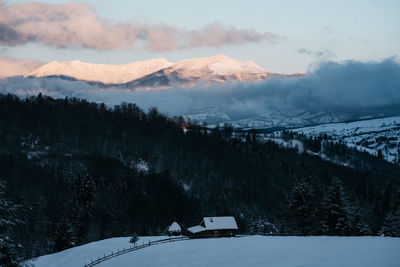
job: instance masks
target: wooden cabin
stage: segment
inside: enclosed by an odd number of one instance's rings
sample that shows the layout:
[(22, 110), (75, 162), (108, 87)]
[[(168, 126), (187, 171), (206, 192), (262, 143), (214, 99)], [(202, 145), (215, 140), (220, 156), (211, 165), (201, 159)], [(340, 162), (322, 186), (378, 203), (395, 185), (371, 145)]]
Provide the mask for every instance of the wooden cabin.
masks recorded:
[(232, 237), (236, 235), (238, 228), (237, 224), (234, 217), (230, 216), (225, 216), (223, 217), (204, 217), (199, 225), (188, 228), (187, 231), (188, 237), (193, 238), (198, 238), (219, 237)]

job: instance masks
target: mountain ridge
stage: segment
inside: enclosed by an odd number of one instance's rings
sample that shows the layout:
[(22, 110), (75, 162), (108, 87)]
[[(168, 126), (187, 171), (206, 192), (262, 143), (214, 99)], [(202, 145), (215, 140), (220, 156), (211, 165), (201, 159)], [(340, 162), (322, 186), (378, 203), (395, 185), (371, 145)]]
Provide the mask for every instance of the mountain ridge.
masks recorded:
[(38, 77), (61, 76), (69, 77), (89, 82), (101, 82), (105, 84), (112, 84), (125, 83), (170, 66), (174, 64), (162, 58), (160, 58), (142, 61), (132, 62), (133, 63), (119, 65), (111, 64), (97, 64), (84, 62), (77, 60), (66, 62), (53, 61), (41, 66), (35, 70), (24, 75), (26, 77)]
[(245, 82), (255, 82), (271, 77), (297, 77), (304, 74), (279, 74), (270, 72), (262, 68), (252, 61), (239, 61), (222, 54), (217, 56), (186, 59), (182, 60), (176, 63), (170, 62), (163, 58), (159, 58), (142, 61), (139, 61), (121, 65), (88, 63), (77, 60), (65, 62), (52, 61), (22, 76), (25, 77), (60, 77), (71, 78), (91, 83), (101, 83), (108, 87), (114, 85), (131, 88), (143, 88), (148, 89), (169, 87), (175, 84), (186, 87), (191, 87), (200, 82), (216, 82), (221, 83), (230, 80)]

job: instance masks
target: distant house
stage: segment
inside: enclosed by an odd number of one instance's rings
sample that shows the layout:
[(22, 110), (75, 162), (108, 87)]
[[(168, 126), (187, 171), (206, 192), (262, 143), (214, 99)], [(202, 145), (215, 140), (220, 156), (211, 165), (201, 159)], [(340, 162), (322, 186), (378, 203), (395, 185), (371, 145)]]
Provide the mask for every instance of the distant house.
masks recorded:
[(204, 217), (200, 224), (201, 225), (194, 226), (187, 229), (188, 236), (192, 238), (215, 237), (228, 237), (235, 236), (237, 232), (238, 228), (237, 224), (234, 217), (230, 216), (226, 216), (222, 217)]
[(176, 236), (181, 235), (181, 228), (179, 224), (177, 222), (173, 222), (168, 228), (168, 235), (171, 236)]

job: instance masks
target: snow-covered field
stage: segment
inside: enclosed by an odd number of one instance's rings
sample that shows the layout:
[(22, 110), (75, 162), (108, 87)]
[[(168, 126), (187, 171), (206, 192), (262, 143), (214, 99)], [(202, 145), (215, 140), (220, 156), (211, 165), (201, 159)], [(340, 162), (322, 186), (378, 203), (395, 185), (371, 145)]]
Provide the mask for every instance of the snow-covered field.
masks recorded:
[(351, 147), (354, 147), (361, 151), (365, 151), (375, 155), (377, 155), (378, 148), (380, 149), (385, 159), (394, 163), (399, 156), (400, 146), (400, 116), (395, 116), (386, 118), (365, 120), (346, 123), (332, 123), (309, 127), (300, 128), (292, 130), (294, 132), (302, 133), (308, 136), (314, 136), (314, 137), (326, 134), (336, 140), (341, 140)]
[[(90, 261), (119, 250), (123, 250), (124, 248), (128, 248), (133, 245), (129, 243), (130, 237), (119, 237), (115, 238), (111, 238), (95, 242), (93, 242), (80, 246), (68, 249), (60, 252), (39, 257), (26, 263), (31, 264), (36, 267), (50, 267), (54, 266), (61, 267), (84, 266), (84, 264), (90, 263)], [(139, 246), (143, 243), (148, 243), (148, 241), (152, 241), (167, 237), (157, 236), (147, 236), (145, 237), (140, 237), (137, 243)]]
[[(291, 237), (269, 236), (246, 236), (248, 237), (230, 238), (204, 239), (190, 240), (155, 245), (116, 257), (102, 263), (98, 266), (107, 267), (150, 266), (164, 266), (168, 267), (177, 266), (219, 266), (227, 266), (231, 267), (240, 266), (325, 266), (377, 267), (394, 266), (399, 266), (400, 258), (400, 238), (380, 237)], [(88, 244), (57, 253), (40, 257), (32, 263), (39, 267), (50, 266), (68, 267), (73, 266), (82, 266), (92, 258), (96, 258), (112, 250), (121, 249), (129, 246), (128, 238), (112, 238)], [(139, 242), (157, 239), (160, 237), (143, 237)]]

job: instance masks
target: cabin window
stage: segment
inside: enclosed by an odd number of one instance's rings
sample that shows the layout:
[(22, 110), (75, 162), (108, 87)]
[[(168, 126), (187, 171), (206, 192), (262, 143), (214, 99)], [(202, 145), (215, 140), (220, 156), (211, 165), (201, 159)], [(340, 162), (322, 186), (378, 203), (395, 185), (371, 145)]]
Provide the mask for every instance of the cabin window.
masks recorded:
[(200, 224), (202, 227), (205, 227), (205, 224), (203, 220)]

